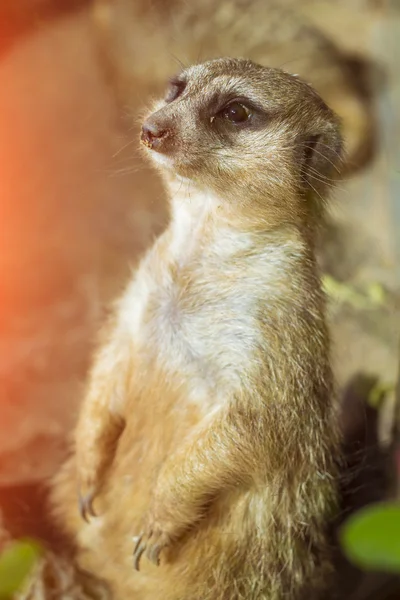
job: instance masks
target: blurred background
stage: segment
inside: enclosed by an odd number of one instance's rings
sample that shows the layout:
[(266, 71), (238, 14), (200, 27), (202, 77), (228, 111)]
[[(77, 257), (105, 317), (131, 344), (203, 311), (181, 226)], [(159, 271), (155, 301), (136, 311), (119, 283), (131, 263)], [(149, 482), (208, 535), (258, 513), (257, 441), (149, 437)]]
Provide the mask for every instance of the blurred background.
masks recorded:
[(386, 462), (396, 422), (395, 386), (398, 368), (400, 281), (400, 3), (395, 0), (281, 0), (195, 0), (189, 4), (181, 0), (2, 0), (0, 4), (0, 507), (7, 530), (16, 536), (28, 534), (47, 539), (55, 535), (45, 516), (43, 484), (55, 473), (67, 452), (69, 435), (76, 419), (93, 341), (108, 302), (118, 293), (137, 258), (164, 225), (167, 217), (165, 199), (157, 174), (143, 162), (138, 149), (139, 114), (181, 65), (219, 55), (243, 56), (296, 73), (311, 82), (342, 118), (348, 156), (320, 241), (320, 258), (329, 299), (329, 315), (334, 345), (334, 369), (341, 393), (343, 429), (353, 456), (364, 456), (356, 474), (364, 473), (363, 483), (343, 493), (350, 504), (362, 505), (387, 494)]

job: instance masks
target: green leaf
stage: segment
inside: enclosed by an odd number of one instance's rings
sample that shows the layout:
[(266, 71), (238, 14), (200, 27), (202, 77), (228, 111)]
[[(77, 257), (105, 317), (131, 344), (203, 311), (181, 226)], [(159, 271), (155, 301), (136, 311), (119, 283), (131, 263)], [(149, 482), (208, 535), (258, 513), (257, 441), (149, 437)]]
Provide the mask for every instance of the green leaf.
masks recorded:
[(29, 540), (22, 540), (14, 542), (4, 550), (0, 557), (0, 599), (8, 598), (21, 588), (26, 578), (30, 573), (39, 557), (41, 553), (41, 548), (37, 543)]
[(385, 502), (367, 507), (359, 511), (349, 518), (342, 528), (340, 537), (343, 549), (349, 560), (358, 566), (367, 570), (382, 571), (392, 573), (400, 573), (400, 503)]

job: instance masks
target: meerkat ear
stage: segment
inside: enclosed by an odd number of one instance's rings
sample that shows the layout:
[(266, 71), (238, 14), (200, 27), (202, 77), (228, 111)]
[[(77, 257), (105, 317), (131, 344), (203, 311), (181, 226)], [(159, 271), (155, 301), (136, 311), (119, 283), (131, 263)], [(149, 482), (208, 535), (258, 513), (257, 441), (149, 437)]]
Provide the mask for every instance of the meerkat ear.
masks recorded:
[(336, 180), (340, 177), (340, 169), (342, 161), (343, 147), (342, 141), (337, 125), (329, 124), (318, 132), (303, 136), (300, 142), (300, 147), (302, 158), (301, 178), (304, 185), (320, 194)]

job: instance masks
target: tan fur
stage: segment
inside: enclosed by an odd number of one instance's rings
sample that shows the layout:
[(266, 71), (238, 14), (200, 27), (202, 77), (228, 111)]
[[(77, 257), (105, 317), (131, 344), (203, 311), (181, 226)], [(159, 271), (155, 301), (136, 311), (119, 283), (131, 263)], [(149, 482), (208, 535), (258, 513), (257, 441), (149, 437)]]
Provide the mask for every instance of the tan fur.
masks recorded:
[(298, 74), (315, 88), (325, 101), (341, 117), (346, 153), (346, 172), (356, 170), (370, 158), (374, 139), (374, 115), (371, 103), (355, 72), (349, 65), (349, 56), (338, 48), (332, 40), (305, 15), (300, 10), (307, 0), (225, 0), (218, 2), (214, 0), (151, 0), (96, 0), (94, 4), (94, 20), (98, 36), (102, 63), (124, 107), (139, 103), (145, 93), (159, 93), (165, 80), (176, 72), (180, 64), (186, 65), (223, 56), (244, 57), (266, 66), (282, 68), (291, 73)]
[[(76, 453), (60, 474), (53, 495), (58, 518), (76, 541), (79, 565), (107, 579), (117, 599), (208, 600), (294, 600), (323, 591), (330, 584), (331, 558), (325, 527), (336, 506), (336, 463), (340, 452), (323, 300), (313, 248), (327, 190), (339, 162), (341, 144), (336, 117), (309, 86), (293, 76), (246, 61), (223, 59), (191, 67), (180, 76), (187, 83), (181, 95), (169, 103), (161, 102), (145, 122), (168, 131), (152, 155), (160, 166), (170, 194), (171, 223), (145, 256), (117, 304), (94, 362), (76, 434)], [(236, 96), (253, 105), (248, 125), (240, 128), (221, 117), (221, 109)], [(88, 511), (92, 495), (97, 516), (86, 523), (80, 517), (75, 495), (80, 486)], [(132, 553), (135, 546), (139, 572), (134, 570)]]

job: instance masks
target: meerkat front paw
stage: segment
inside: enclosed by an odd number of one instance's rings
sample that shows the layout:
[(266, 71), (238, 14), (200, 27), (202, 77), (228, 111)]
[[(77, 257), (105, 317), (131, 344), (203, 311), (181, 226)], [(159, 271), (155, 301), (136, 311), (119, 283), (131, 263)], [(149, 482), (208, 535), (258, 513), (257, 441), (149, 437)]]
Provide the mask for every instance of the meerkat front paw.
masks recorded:
[(124, 422), (121, 418), (111, 417), (107, 410), (103, 410), (97, 417), (96, 421), (92, 418), (83, 419), (76, 433), (77, 476), (80, 514), (87, 522), (93, 517), (97, 516), (93, 506), (93, 502), (100, 491), (109, 468), (113, 460), (117, 444), (124, 427)]
[(103, 484), (106, 472), (109, 466), (110, 459), (107, 452), (108, 446), (104, 447), (101, 438), (97, 440), (90, 440), (92, 442), (89, 446), (89, 437), (84, 442), (77, 444), (77, 455), (76, 459), (79, 511), (82, 518), (89, 524), (91, 518), (98, 516), (94, 508), (94, 502)]
[(82, 451), (77, 453), (77, 471), (78, 493), (79, 509), (81, 517), (88, 523), (92, 517), (98, 516), (94, 508), (94, 502), (100, 491), (109, 465), (109, 457), (105, 453), (101, 443), (94, 444), (92, 448), (86, 446)]
[(160, 554), (165, 548), (171, 545), (172, 539), (169, 533), (166, 532), (162, 527), (159, 522), (154, 521), (153, 523), (149, 524), (146, 528), (136, 539), (136, 543), (133, 554), (134, 568), (139, 571), (140, 569), (140, 562), (143, 554), (154, 564), (157, 566), (160, 564)]

